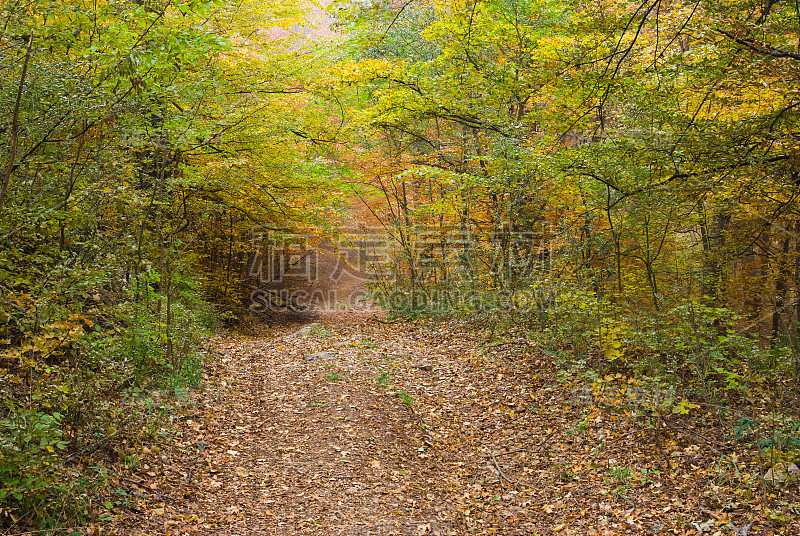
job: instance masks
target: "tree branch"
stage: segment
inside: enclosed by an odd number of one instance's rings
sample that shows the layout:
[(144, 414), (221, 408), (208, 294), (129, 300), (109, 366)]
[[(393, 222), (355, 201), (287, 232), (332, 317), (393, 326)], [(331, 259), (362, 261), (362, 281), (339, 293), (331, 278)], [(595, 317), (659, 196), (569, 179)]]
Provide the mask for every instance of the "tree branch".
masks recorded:
[(790, 58), (796, 60), (800, 60), (800, 54), (793, 52), (774, 48), (765, 44), (759, 44), (751, 39), (740, 38), (725, 30), (717, 29), (716, 31), (737, 43), (759, 54), (779, 58)]

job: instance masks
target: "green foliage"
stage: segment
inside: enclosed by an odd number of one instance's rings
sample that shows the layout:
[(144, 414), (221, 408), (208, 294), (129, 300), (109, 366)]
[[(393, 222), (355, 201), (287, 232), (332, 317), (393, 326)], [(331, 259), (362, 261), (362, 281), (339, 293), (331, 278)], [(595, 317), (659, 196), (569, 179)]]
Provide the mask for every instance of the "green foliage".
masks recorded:
[(800, 460), (800, 420), (795, 417), (783, 414), (776, 414), (768, 421), (761, 423), (762, 434), (754, 434), (758, 439), (758, 446), (764, 453), (767, 465), (772, 466), (778, 463), (793, 463)]
[(58, 483), (59, 469), (59, 459), (57, 451), (66, 450), (67, 442), (62, 439), (61, 424), (64, 416), (57, 412), (49, 414), (13, 406), (13, 402), (7, 401), (4, 410), (5, 417), (0, 420), (2, 442), (0, 446), (0, 503), (9, 504), (19, 504), (23, 512), (40, 506), (48, 497), (51, 492), (63, 490)]
[[(88, 519), (95, 486), (104, 486), (103, 465), (107, 448), (135, 465), (137, 443), (146, 435), (154, 435), (169, 403), (153, 397), (180, 397), (201, 380), (203, 342), (217, 321), (209, 297), (223, 310), (240, 312), (251, 228), (287, 227), (297, 221), (320, 220), (329, 205), (308, 199), (336, 201), (321, 139), (332, 139), (327, 127), (336, 121), (319, 105), (328, 97), (313, 69), (324, 64), (317, 54), (293, 49), (293, 38), (279, 39), (260, 30), (265, 27), (289, 27), (303, 22), (301, 7), (277, 0), (269, 3), (180, 0), (160, 2), (57, 2), (37, 0), (0, 6), (0, 170), (0, 524), (46, 522), (50, 526)], [(78, 471), (91, 459), (98, 470)]]
[(391, 378), (391, 372), (382, 372), (376, 377), (375, 381), (378, 386), (384, 388), (388, 388)]
[[(123, 302), (118, 306), (102, 308), (102, 317), (92, 314), (97, 321), (108, 322), (111, 318), (118, 324), (112, 329), (97, 329), (97, 323), (85, 320), (79, 325), (96, 328), (71, 338), (61, 336), (59, 349), (40, 356), (34, 344), (19, 365), (11, 368), (3, 380), (8, 389), (0, 401), (0, 425), (3, 440), (0, 446), (0, 505), (17, 518), (24, 511), (32, 516), (46, 518), (56, 511), (82, 517), (81, 504), (74, 503), (75, 497), (90, 493), (97, 480), (72, 469), (66, 462), (97, 443), (115, 445), (123, 451), (122, 440), (135, 444), (141, 423), (157, 419), (160, 413), (137, 394), (156, 388), (167, 388), (177, 394), (199, 381), (202, 360), (199, 356), (199, 343), (207, 332), (201, 321), (209, 308), (194, 294), (189, 294), (174, 309), (174, 337), (184, 341), (180, 351), (169, 357), (166, 351), (163, 317), (151, 309), (154, 302)], [(63, 322), (61, 333), (76, 333), (75, 323)], [(6, 360), (20, 349), (12, 346), (4, 355)], [(23, 386), (28, 397), (13, 396)], [(136, 454), (132, 452), (123, 456), (134, 461)]]
[(326, 326), (319, 324), (315, 324), (311, 326), (310, 334), (317, 337), (324, 338), (330, 338), (333, 336)]
[(403, 390), (402, 390), (398, 392), (398, 396), (404, 404), (405, 404), (410, 407), (412, 407), (416, 404), (413, 398), (410, 394)]
[(327, 381), (333, 383), (339, 382), (344, 380), (344, 377), (337, 372), (331, 372), (333, 373), (326, 374), (324, 377), (325, 381)]
[[(480, 318), (502, 314), (534, 321), (578, 355), (598, 353), (617, 366), (690, 370), (700, 383), (717, 390), (741, 390), (750, 367), (770, 359), (753, 341), (767, 334), (774, 343), (794, 347), (789, 362), (800, 363), (795, 311), (784, 306), (796, 288), (796, 181), (788, 163), (797, 101), (784, 82), (770, 83), (778, 73), (791, 72), (797, 59), (788, 53), (798, 33), (782, 10), (736, 2), (665, 6), (655, 3), (600, 2), (591, 6), (543, 1), (492, 1), (483, 3), (415, 3), (397, 11), (386, 5), (337, 4), (337, 13), (355, 51), (334, 73), (345, 87), (356, 86), (371, 98), (355, 101), (353, 116), (362, 130), (352, 133), (364, 155), (361, 165), (383, 203), (374, 203), (372, 212), (390, 232), (394, 245), (391, 267), (397, 278), (379, 284), (378, 297), (394, 315), (459, 314)], [(498, 306), (497, 294), (536, 287), (556, 287), (557, 303), (545, 311)], [(512, 237), (534, 232), (531, 250), (547, 257), (531, 271), (514, 269)], [(749, 9), (764, 11), (757, 21), (746, 18)]]

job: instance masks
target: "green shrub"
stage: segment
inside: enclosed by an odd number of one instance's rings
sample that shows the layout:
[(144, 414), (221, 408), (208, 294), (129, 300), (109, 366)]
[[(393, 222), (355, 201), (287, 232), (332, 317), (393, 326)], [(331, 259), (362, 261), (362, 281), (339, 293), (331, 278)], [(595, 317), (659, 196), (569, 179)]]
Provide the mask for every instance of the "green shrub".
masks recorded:
[(42, 509), (54, 493), (66, 491), (61, 480), (61, 455), (67, 446), (67, 442), (62, 439), (61, 422), (64, 416), (57, 412), (50, 414), (41, 411), (21, 408), (15, 405), (11, 400), (6, 400), (2, 408), (4, 416), (0, 421), (0, 505), (15, 507), (19, 512), (32, 512)]

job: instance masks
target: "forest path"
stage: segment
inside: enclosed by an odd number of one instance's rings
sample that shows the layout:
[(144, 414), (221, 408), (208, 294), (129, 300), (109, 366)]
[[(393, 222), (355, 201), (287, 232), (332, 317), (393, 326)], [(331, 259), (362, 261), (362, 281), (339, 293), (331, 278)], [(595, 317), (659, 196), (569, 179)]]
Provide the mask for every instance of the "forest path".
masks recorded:
[[(615, 480), (596, 467), (627, 456), (602, 437), (627, 435), (630, 425), (598, 416), (589, 422), (564, 385), (555, 382), (555, 364), (542, 357), (529, 341), (518, 339), (486, 345), (479, 326), (459, 323), (388, 323), (363, 316), (323, 317), (318, 323), (267, 327), (257, 336), (230, 335), (211, 339), (206, 382), (162, 430), (162, 444), (148, 453), (126, 493), (130, 501), (123, 514), (102, 528), (104, 534), (328, 535), (595, 534), (640, 534), (667, 527), (667, 514), (683, 496), (687, 510), (697, 494), (679, 486), (664, 496), (660, 481), (644, 480), (615, 494)], [(657, 460), (637, 457), (633, 462), (652, 469)]]

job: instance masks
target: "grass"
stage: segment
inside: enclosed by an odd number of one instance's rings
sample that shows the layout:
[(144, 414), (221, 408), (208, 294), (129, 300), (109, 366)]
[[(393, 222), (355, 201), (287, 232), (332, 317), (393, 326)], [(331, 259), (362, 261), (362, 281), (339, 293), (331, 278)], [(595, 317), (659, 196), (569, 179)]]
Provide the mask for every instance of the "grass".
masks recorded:
[(398, 395), (402, 402), (411, 407), (415, 405), (415, 402), (412, 396), (405, 391), (402, 390), (398, 392)]
[(383, 371), (375, 379), (377, 385), (383, 388), (388, 388), (390, 381), (391, 373)]
[(333, 336), (326, 326), (319, 324), (314, 324), (310, 330), (310, 334), (318, 337), (325, 338), (330, 338)]
[(356, 345), (361, 348), (372, 349), (377, 349), (378, 345), (374, 342), (368, 338), (362, 338), (360, 343)]
[(335, 372), (324, 375), (324, 379), (329, 382), (337, 382), (342, 381), (344, 380), (343, 376), (342, 376)]

